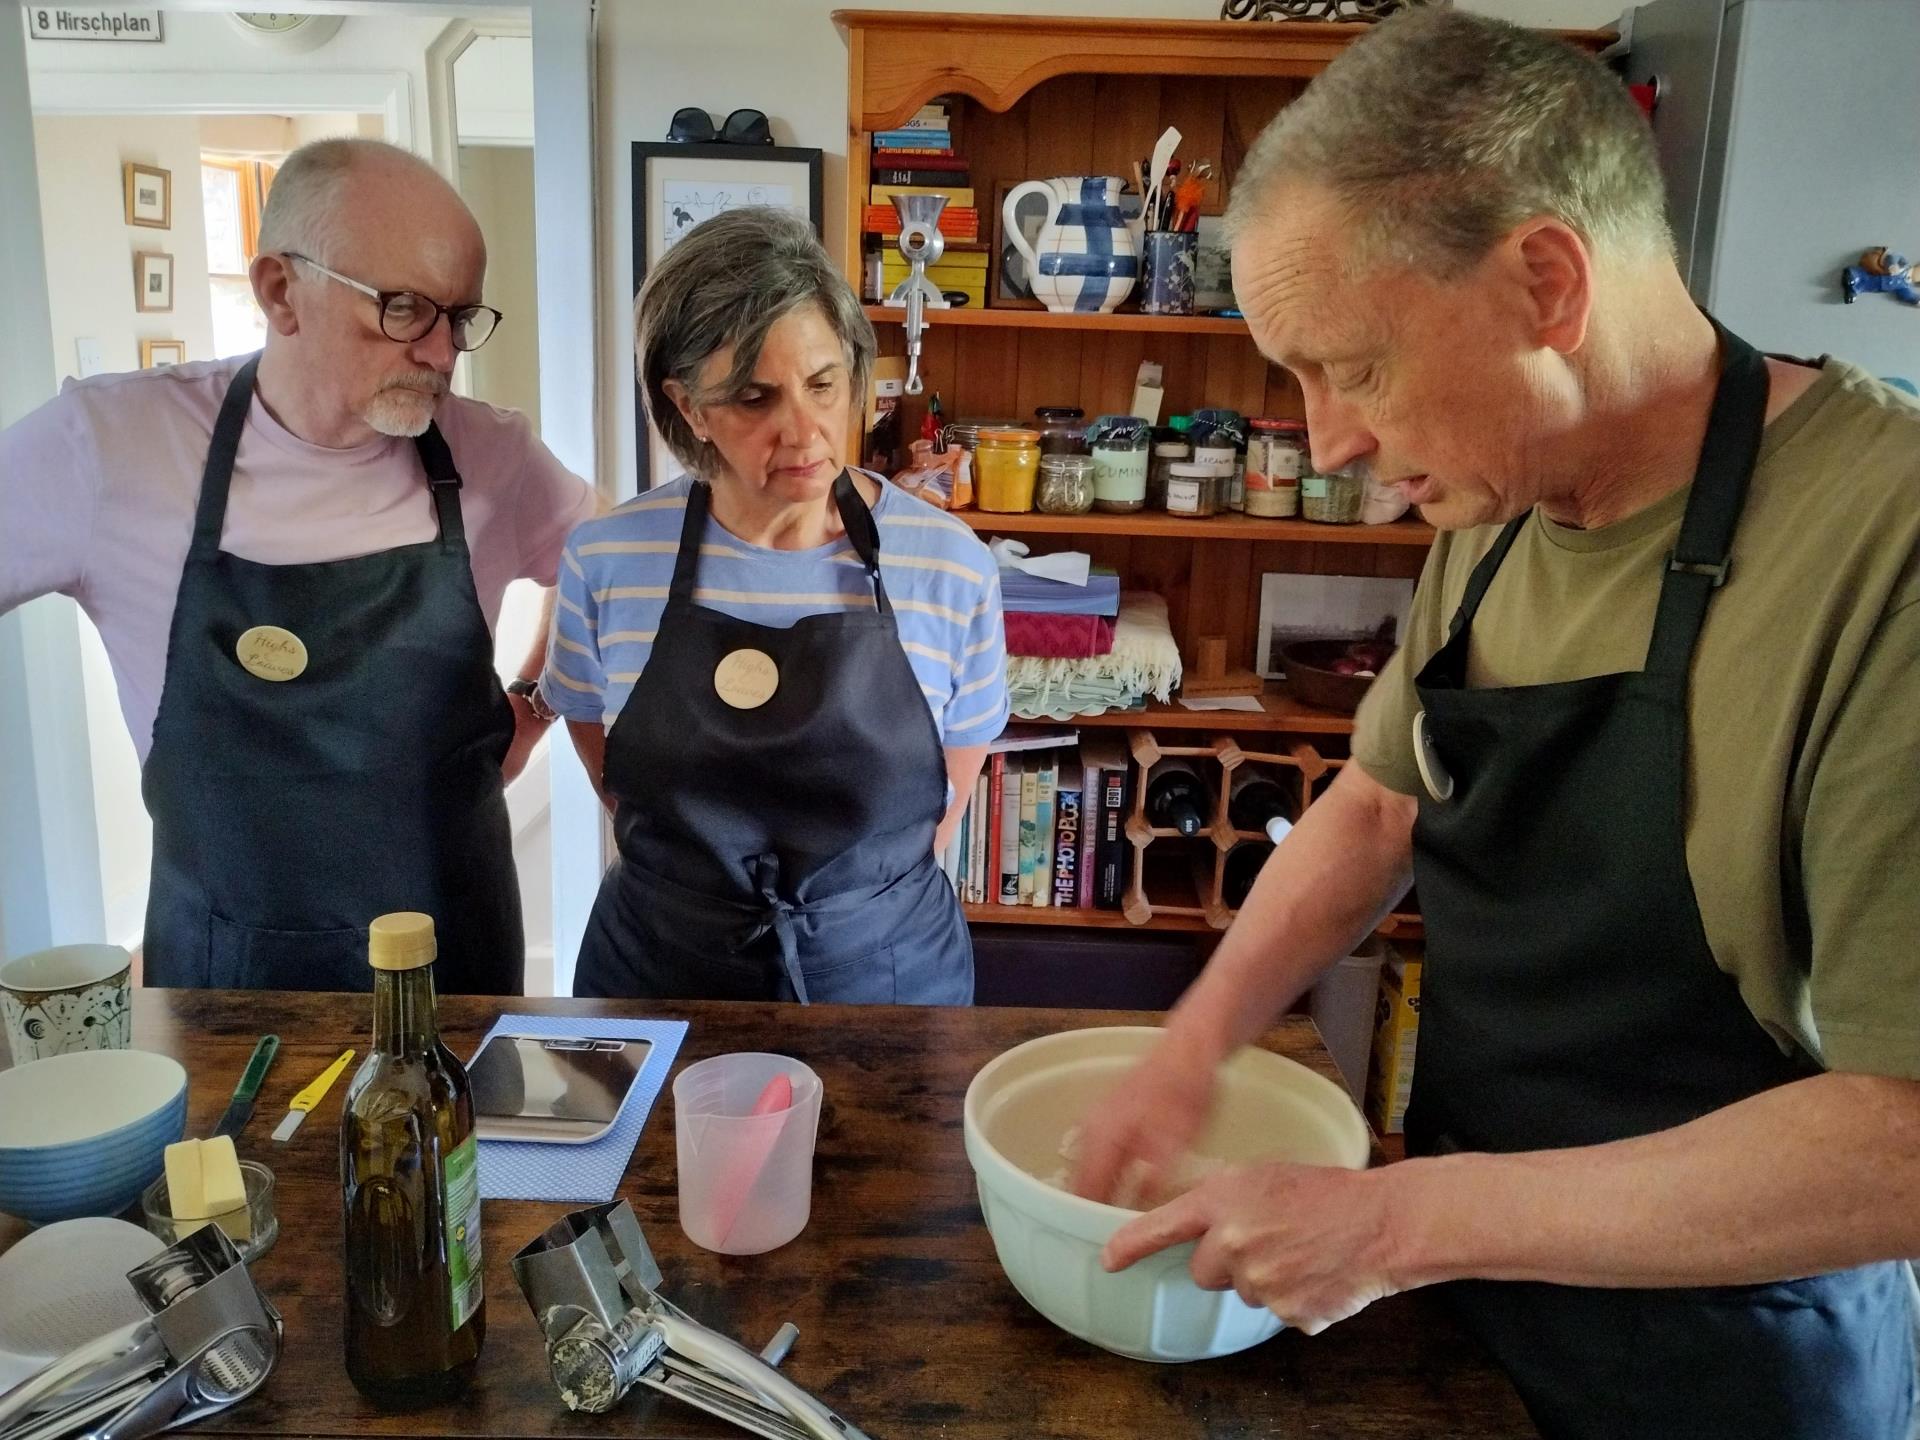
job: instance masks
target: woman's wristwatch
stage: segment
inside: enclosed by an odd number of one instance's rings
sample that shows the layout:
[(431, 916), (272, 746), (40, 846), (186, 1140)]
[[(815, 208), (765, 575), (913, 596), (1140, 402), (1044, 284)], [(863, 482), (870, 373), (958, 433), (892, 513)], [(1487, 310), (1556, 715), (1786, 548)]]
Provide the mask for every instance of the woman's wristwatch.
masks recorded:
[(535, 717), (544, 723), (550, 723), (558, 718), (557, 712), (545, 701), (539, 690), (537, 681), (523, 677), (510, 680), (504, 687), (507, 694), (523, 696)]

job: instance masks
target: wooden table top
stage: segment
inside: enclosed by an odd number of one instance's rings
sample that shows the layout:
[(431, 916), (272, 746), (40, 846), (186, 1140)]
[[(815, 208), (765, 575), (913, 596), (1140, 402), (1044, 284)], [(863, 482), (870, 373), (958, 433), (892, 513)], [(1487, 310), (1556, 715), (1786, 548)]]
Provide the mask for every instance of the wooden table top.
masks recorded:
[[(1076, 1340), (1032, 1311), (1006, 1280), (981, 1219), (960, 1129), (964, 1090), (981, 1065), (1018, 1042), (1068, 1028), (1158, 1020), (1110, 1011), (689, 1004), (443, 997), (441, 1031), (454, 1052), (468, 1058), (498, 1013), (627, 1014), (692, 1022), (675, 1067), (727, 1051), (771, 1050), (804, 1060), (824, 1081), (812, 1220), (795, 1242), (762, 1257), (724, 1257), (696, 1248), (678, 1228), (671, 1091), (657, 1101), (622, 1184), (665, 1274), (665, 1293), (697, 1318), (757, 1350), (789, 1319), (801, 1334), (783, 1370), (877, 1440), (1077, 1440), (1126, 1435), (1171, 1440), (1296, 1436), (1501, 1440), (1536, 1435), (1506, 1379), (1434, 1308), (1413, 1295), (1386, 1300), (1315, 1338), (1291, 1332), (1219, 1361), (1162, 1367), (1123, 1359)], [(567, 1413), (546, 1377), (540, 1333), (508, 1270), (511, 1255), (573, 1205), (486, 1201), (483, 1216), (488, 1331), (477, 1383), (460, 1403), (397, 1416), (374, 1410), (351, 1386), (343, 1368), (337, 1123), (344, 1078), (289, 1146), (269, 1140), (291, 1096), (349, 1044), (364, 1051), (371, 1019), (367, 996), (141, 990), (135, 995), (135, 1046), (176, 1055), (191, 1071), (189, 1133), (207, 1133), (219, 1117), (259, 1035), (277, 1033), (282, 1047), (239, 1150), (275, 1170), (281, 1237), (254, 1273), (287, 1322), (283, 1359), (262, 1393), (195, 1431), (240, 1436), (651, 1436), (714, 1440), (743, 1433), (677, 1402), (642, 1391), (603, 1417)], [(1291, 1018), (1268, 1036), (1267, 1046), (1333, 1077), (1331, 1062), (1307, 1020)], [(24, 1233), (18, 1222), (0, 1217), (0, 1250)]]

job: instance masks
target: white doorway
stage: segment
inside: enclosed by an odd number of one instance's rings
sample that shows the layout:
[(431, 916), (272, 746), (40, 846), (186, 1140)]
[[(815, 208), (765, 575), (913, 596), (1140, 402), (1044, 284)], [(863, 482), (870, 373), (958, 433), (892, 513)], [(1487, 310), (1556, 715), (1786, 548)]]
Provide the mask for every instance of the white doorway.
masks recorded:
[[(168, 55), (132, 53), (156, 47), (68, 45), (59, 57), (29, 47), (13, 0), (0, 1), (0, 185), (44, 203), (0, 207), (0, 311), (24, 322), (0, 369), (0, 425), (19, 418), (86, 362), (114, 370), (138, 367), (141, 339), (182, 340), (129, 333), (111, 358), (75, 343), (102, 322), (64, 315), (53, 271), (69, 259), (45, 182), (69, 167), (34, 158), (36, 122), (88, 119), (103, 126), (146, 115), (150, 130), (206, 127), (208, 158), (240, 165), (269, 159), (278, 141), (255, 122), (380, 136), (438, 159), (429, 54), (457, 16), (471, 28), (518, 33), (529, 125), (517, 164), (493, 166), (493, 154), (474, 157), (475, 189), (519, 187), (511, 204), (523, 230), (506, 248), (530, 302), (536, 285), (546, 316), (525, 305), (521, 348), (535, 359), (514, 377), (467, 376), (468, 387), (520, 387), (548, 445), (574, 472), (596, 478), (595, 355), (579, 338), (595, 333), (591, 0), (544, 0), (534, 10), (508, 3), (360, 0), (283, 5), (281, 11), (321, 17), (321, 42), (298, 51), (244, 33), (234, 18), (240, 4), (203, 0), (167, 5)], [(0, 693), (7, 693), (8, 746), (0, 747), (0, 797), (0, 846), (10, 878), (0, 893), (0, 956), (70, 940), (126, 937), (146, 881), (136, 765), (106, 677), (111, 725), (101, 737), (85, 717), (98, 709), (105, 659), (82, 638), (77, 609), (57, 596), (0, 619)], [(590, 789), (565, 745), (550, 786), (543, 761), (538, 797), (509, 796), (517, 815), (536, 811), (541, 843), (522, 859), (530, 930), (541, 934), (529, 989), (571, 979), (554, 973), (551, 956), (575, 950), (601, 863), (601, 819)], [(235, 344), (235, 316), (216, 326), (214, 292), (225, 271), (209, 266), (174, 273), (198, 276), (199, 308), (175, 311), (178, 325), (205, 311), (190, 354), (203, 359)], [(197, 182), (175, 191), (175, 203), (202, 198), (199, 155), (172, 168)], [(192, 224), (206, 253), (224, 244), (203, 210)], [(119, 824), (111, 807), (130, 798), (140, 825)], [(500, 639), (525, 654), (531, 626), (510, 637), (504, 616)], [(553, 139), (536, 147), (530, 128), (536, 114)]]

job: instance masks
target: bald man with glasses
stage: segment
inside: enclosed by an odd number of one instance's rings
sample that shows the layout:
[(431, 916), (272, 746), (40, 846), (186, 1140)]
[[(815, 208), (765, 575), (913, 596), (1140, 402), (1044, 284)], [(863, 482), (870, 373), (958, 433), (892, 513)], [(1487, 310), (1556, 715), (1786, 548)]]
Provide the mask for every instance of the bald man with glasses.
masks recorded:
[(250, 279), (269, 328), (260, 354), (69, 383), (56, 399), (0, 434), (0, 612), (52, 591), (74, 597), (101, 631), (142, 766), (142, 789), (155, 829), (144, 951), (146, 984), (257, 989), (368, 990), (365, 925), (388, 910), (425, 910), (438, 923), (441, 986), (466, 993), (519, 993), (525, 944), (503, 790), (551, 717), (530, 684), (543, 664), (544, 632), (504, 691), (496, 675), (492, 634), (507, 584), (520, 577), (551, 587), (567, 533), (597, 508), (592, 489), (558, 463), (521, 415), (448, 394), (456, 357), (488, 341), (503, 317), (482, 302), (486, 245), (460, 196), (423, 160), (375, 141), (327, 139), (289, 155), (270, 191)]

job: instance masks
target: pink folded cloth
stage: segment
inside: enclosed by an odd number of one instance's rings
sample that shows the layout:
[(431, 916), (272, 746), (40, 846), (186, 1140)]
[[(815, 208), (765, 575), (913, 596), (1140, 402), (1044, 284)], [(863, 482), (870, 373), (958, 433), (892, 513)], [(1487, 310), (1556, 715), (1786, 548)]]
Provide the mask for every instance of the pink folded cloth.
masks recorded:
[(1004, 616), (1008, 655), (1038, 658), (1084, 659), (1105, 656), (1112, 651), (1114, 639), (1114, 620), (1105, 617), (1009, 611)]

